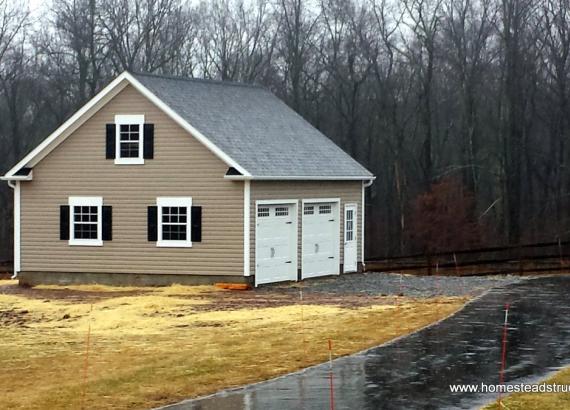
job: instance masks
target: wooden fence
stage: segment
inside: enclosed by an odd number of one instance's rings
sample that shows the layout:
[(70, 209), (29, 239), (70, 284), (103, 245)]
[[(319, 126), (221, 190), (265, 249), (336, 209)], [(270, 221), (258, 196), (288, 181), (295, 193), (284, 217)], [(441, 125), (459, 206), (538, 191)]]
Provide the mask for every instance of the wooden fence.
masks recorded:
[(436, 252), (429, 254), (418, 254), (396, 257), (371, 257), (366, 260), (366, 271), (389, 271), (404, 272), (422, 275), (447, 275), (476, 276), (496, 274), (524, 274), (570, 270), (570, 241), (557, 241), (509, 246), (491, 247), (443, 252)]

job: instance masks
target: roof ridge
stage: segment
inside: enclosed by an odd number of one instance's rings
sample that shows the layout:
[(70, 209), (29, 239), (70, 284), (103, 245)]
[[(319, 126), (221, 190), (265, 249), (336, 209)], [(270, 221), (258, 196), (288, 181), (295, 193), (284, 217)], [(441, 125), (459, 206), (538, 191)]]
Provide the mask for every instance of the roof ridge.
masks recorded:
[(202, 83), (206, 83), (214, 85), (232, 86), (252, 88), (265, 89), (262, 85), (256, 84), (247, 83), (235, 81), (219, 80), (202, 78), (188, 77), (177, 76), (152, 73), (140, 72), (134, 71), (130, 73), (135, 76), (142, 76), (158, 78), (169, 80), (182, 81)]

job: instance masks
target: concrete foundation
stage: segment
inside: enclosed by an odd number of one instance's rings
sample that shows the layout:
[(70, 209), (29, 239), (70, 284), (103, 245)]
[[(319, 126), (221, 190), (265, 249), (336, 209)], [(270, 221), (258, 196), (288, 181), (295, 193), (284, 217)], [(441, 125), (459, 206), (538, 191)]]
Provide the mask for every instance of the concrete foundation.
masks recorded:
[[(207, 285), (221, 282), (232, 283), (243, 283), (254, 284), (254, 276), (206, 275), (182, 274), (149, 274), (115, 273), (88, 273), (66, 272), (46, 272), (27, 271), (18, 273), (19, 284), (25, 286), (33, 286), (42, 284), (51, 285), (98, 284), (116, 286), (168, 286), (173, 284), (190, 285)], [(358, 261), (358, 273), (363, 272), (363, 264)], [(298, 280), (301, 280), (301, 271), (299, 268), (298, 273)], [(344, 266), (340, 265), (341, 273)]]
[(162, 274), (100, 273), (47, 272), (31, 272), (27, 271), (18, 273), (19, 284), (26, 286), (33, 286), (41, 284), (54, 285), (89, 284), (98, 284), (116, 286), (168, 286), (173, 284), (190, 285), (203, 285), (221, 282), (232, 283), (248, 283), (252, 284), (254, 280), (254, 276), (247, 277), (243, 276), (207, 275)]

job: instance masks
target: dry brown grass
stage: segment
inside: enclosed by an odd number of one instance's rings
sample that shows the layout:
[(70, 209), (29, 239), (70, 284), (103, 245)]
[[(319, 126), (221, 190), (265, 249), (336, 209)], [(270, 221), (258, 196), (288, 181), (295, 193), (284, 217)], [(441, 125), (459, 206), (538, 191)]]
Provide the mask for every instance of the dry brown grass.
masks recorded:
[[(532, 409), (549, 410), (570, 409), (570, 394), (566, 393), (519, 393), (508, 396), (502, 400), (501, 408), (497, 402), (485, 407), (486, 410), (502, 409), (515, 410), (525, 410)], [(545, 381), (546, 384), (570, 385), (570, 367), (560, 371)]]
[[(3, 292), (0, 285), (0, 383), (3, 391), (0, 397), (0, 408), (21, 409), (57, 409), (70, 408), (113, 409), (148, 408), (242, 384), (266, 379), (327, 360), (327, 339), (333, 339), (335, 356), (350, 354), (408, 333), (453, 313), (465, 303), (465, 298), (439, 298), (424, 300), (401, 298), (372, 299), (368, 305), (358, 304), (354, 306), (322, 303), (312, 298), (302, 306), (295, 302), (266, 307), (251, 308), (242, 293), (238, 305), (217, 311), (216, 304), (236, 294), (206, 286), (198, 287), (175, 286), (151, 289), (78, 286), (66, 289), (74, 295), (72, 299), (57, 297), (58, 287), (42, 287), (26, 291)], [(86, 349), (86, 335), (90, 323), (91, 331), (87, 384), (83, 383)], [(260, 295), (248, 292), (252, 301)]]

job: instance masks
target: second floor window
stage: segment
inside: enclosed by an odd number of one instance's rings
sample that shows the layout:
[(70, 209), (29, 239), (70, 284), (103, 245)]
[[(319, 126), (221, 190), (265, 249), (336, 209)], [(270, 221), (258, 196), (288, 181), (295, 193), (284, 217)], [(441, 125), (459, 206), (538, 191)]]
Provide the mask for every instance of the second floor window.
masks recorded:
[(143, 151), (143, 145), (144, 115), (115, 115), (116, 133), (116, 153), (115, 164), (144, 164)]
[(137, 124), (121, 124), (119, 131), (119, 158), (138, 158), (140, 150), (140, 126)]

